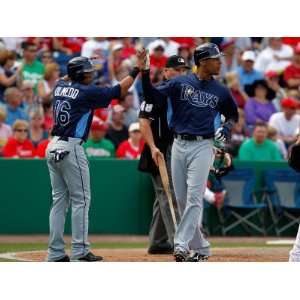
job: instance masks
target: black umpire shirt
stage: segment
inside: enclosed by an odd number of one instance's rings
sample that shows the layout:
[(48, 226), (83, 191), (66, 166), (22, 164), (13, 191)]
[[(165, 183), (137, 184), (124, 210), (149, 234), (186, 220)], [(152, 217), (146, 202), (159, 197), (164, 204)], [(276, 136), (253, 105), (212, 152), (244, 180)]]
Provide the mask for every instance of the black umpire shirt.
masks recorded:
[[(139, 118), (142, 118), (151, 120), (151, 126), (154, 142), (157, 148), (166, 156), (168, 146), (172, 145), (173, 141), (173, 132), (169, 129), (167, 116), (168, 108), (168, 103), (167, 98), (161, 96), (161, 99), (154, 99), (157, 101), (151, 101), (151, 99), (145, 99), (141, 104), (140, 109)], [(153, 175), (159, 174), (159, 171), (152, 158), (151, 151), (148, 145), (146, 143), (140, 158), (138, 169), (143, 172), (151, 173)]]

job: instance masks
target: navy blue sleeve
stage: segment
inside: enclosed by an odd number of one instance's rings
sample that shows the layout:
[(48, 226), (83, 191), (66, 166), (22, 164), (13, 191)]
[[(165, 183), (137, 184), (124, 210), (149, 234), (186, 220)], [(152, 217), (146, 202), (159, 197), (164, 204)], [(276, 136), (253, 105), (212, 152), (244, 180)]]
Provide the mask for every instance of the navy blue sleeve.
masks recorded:
[(121, 95), (121, 88), (119, 84), (118, 84), (113, 87), (105, 87), (89, 86), (88, 85), (84, 91), (84, 97), (86, 102), (89, 107), (90, 108), (94, 109), (107, 107), (110, 103), (112, 99), (119, 99)]
[(147, 71), (142, 73), (142, 85), (144, 96), (145, 101), (148, 102), (157, 103), (162, 100), (171, 95), (171, 88), (172, 86), (171, 81), (161, 82), (163, 83), (158, 86), (160, 87), (154, 87), (151, 82), (150, 77), (150, 73), (151, 72)]
[(157, 87), (157, 89), (161, 94), (162, 95), (164, 96), (164, 100), (166, 97), (172, 96), (171, 95), (173, 91), (172, 92), (172, 87), (174, 87), (174, 82), (171, 80), (163, 82)]
[(230, 92), (227, 88), (224, 88), (224, 95), (219, 103), (220, 113), (224, 115), (225, 119), (225, 122), (231, 121), (233, 122), (237, 122), (238, 120), (238, 111), (236, 103), (233, 97)]

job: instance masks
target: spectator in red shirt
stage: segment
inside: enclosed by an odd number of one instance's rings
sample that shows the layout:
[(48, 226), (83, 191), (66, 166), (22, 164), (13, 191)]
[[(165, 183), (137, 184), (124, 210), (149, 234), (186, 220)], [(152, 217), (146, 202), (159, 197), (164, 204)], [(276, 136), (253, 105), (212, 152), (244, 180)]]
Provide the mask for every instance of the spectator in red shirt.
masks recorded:
[(48, 138), (41, 141), (38, 145), (36, 149), (35, 155), (40, 158), (45, 158), (46, 154), (46, 149), (48, 145), (52, 138), (50, 131), (49, 130), (48, 137)]
[(129, 136), (128, 140), (125, 141), (120, 144), (117, 150), (116, 155), (118, 158), (129, 159), (139, 159), (144, 146), (144, 141), (142, 140), (142, 136), (140, 130), (139, 123), (132, 123), (129, 127)]
[(76, 54), (80, 55), (81, 51), (82, 44), (84, 43), (86, 39), (82, 37), (54, 37), (53, 39), (53, 43), (55, 50), (57, 50), (65, 54), (70, 55)]
[(195, 43), (195, 38), (191, 37), (172, 37), (171, 39), (176, 42), (180, 44), (180, 45), (185, 44), (187, 44), (190, 48), (194, 48), (196, 46)]
[(296, 47), (299, 42), (300, 44), (300, 37), (282, 37), (282, 42), (285, 44), (289, 45), (293, 47)]
[(126, 59), (131, 57), (132, 56), (136, 54), (136, 50), (134, 46), (133, 39), (134, 38), (129, 37), (125, 37), (121, 39), (123, 40), (122, 41), (123, 47), (121, 57), (122, 55), (122, 59)]
[(109, 112), (109, 108), (101, 108), (94, 110), (94, 116), (98, 117), (100, 119), (104, 122), (106, 122), (108, 118)]
[(158, 44), (158, 45), (153, 48), (153, 51), (151, 55), (150, 53), (150, 66), (158, 69), (163, 69), (165, 66), (167, 61), (167, 57), (164, 54), (165, 49), (163, 44), (161, 43)]
[(8, 139), (12, 134), (12, 131), (11, 126), (10, 126), (7, 124), (5, 124), (6, 114), (5, 110), (1, 107), (0, 108), (0, 156), (2, 156), (2, 151), (3, 147), (6, 143)]
[(52, 103), (50, 102), (46, 103), (43, 103), (42, 105), (44, 112), (44, 122), (43, 127), (48, 131), (52, 129), (53, 125), (53, 112)]
[(33, 158), (35, 155), (35, 149), (28, 137), (28, 132), (29, 126), (28, 122), (21, 120), (16, 120), (14, 124), (13, 125), (13, 137), (9, 138), (6, 144), (3, 149), (3, 157), (8, 158)]
[(286, 82), (289, 88), (299, 88), (300, 84), (300, 43), (295, 47), (294, 51), (294, 55), (292, 64), (291, 64), (285, 69), (284, 74), (284, 79)]

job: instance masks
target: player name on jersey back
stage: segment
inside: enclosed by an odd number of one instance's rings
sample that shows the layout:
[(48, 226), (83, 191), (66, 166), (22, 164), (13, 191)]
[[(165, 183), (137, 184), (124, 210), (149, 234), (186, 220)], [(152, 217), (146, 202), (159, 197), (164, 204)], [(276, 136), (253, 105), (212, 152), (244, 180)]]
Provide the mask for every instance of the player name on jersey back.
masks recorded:
[(75, 99), (78, 95), (80, 90), (72, 87), (63, 87), (59, 86), (55, 88), (54, 92), (54, 96), (64, 97), (68, 97), (72, 99)]

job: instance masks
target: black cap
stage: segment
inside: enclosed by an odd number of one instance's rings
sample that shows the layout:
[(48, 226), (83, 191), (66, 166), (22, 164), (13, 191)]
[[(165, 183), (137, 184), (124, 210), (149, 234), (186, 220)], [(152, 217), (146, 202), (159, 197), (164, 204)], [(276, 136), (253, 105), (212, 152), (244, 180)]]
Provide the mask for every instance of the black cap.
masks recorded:
[(172, 55), (174, 56), (170, 56), (167, 61), (165, 67), (168, 68), (172, 68), (185, 67), (186, 69), (190, 69), (188, 65), (186, 63), (183, 57), (176, 55)]

